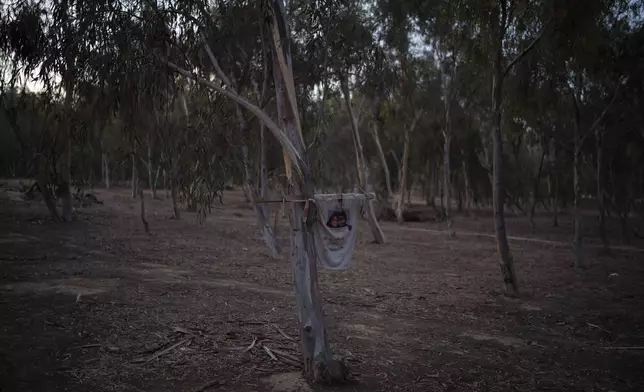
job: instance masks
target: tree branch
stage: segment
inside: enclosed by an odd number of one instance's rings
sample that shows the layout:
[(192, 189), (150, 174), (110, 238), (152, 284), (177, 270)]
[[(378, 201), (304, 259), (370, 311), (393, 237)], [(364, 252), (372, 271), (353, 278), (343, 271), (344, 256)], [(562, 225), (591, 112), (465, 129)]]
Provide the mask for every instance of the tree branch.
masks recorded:
[(505, 78), (509, 73), (513, 67), (515, 65), (533, 49), (542, 38), (545, 32), (548, 28), (551, 22), (547, 22), (537, 37), (520, 53), (512, 60), (510, 62), (505, 68), (502, 75), (502, 78)]
[(601, 122), (608, 112), (616, 100), (620, 88), (625, 79), (624, 78), (620, 78), (614, 92), (611, 100), (599, 116), (593, 123), (589, 129), (586, 132), (581, 139), (581, 143), (588, 137)]
[(251, 112), (265, 124), (277, 139), (293, 163), (295, 161), (295, 167), (298, 174), (302, 175), (302, 159), (293, 145), (289, 140), (286, 135), (270, 117), (258, 107), (230, 89), (226, 89), (187, 70), (179, 66), (168, 60), (161, 59), (167, 66), (180, 74), (193, 80), (231, 99), (236, 103), (242, 106)]
[(201, 37), (206, 51), (217, 74), (217, 75), (227, 87), (233, 89), (233, 85), (232, 85), (230, 80), (223, 71), (220, 66), (209, 45), (204, 34), (200, 32)]

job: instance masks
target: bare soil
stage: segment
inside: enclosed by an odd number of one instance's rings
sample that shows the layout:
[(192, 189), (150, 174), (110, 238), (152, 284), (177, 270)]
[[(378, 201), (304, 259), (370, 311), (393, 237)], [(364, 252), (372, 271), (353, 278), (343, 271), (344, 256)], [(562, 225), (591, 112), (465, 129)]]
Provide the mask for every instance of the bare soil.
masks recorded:
[(0, 391), (327, 391), (644, 391), (644, 244), (633, 243), (602, 256), (597, 247), (587, 247), (589, 269), (574, 270), (569, 216), (561, 216), (561, 228), (553, 228), (550, 217), (539, 217), (535, 232), (526, 218), (508, 216), (508, 227), (523, 295), (519, 300), (502, 296), (500, 272), (490, 216), (471, 217), (456, 215), (453, 236), (444, 223), (382, 224), (389, 244), (375, 245), (363, 222), (352, 267), (344, 271), (322, 271), (320, 278), (329, 337), (335, 353), (350, 365), (353, 381), (339, 389), (306, 384), (299, 375), (296, 314), (289, 260), (272, 260), (260, 239), (252, 211), (239, 191), (226, 192), (224, 206), (217, 206), (205, 222), (199, 223), (195, 214), (183, 212), (182, 220), (172, 220), (169, 200), (146, 200), (151, 235), (145, 233), (138, 217), (138, 204), (125, 189), (96, 191), (103, 204), (76, 208), (74, 223), (53, 224), (41, 204), (21, 200), (15, 191), (0, 194)]

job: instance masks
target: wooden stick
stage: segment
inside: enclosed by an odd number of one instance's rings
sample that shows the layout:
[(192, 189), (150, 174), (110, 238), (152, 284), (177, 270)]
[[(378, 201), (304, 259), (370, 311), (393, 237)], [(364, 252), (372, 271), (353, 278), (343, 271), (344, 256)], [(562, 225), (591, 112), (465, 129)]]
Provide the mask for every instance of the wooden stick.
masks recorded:
[(138, 358), (133, 360), (132, 362), (135, 363), (144, 362), (148, 362), (168, 353), (169, 352), (188, 342), (192, 340), (192, 337), (189, 337), (178, 342), (165, 349), (158, 351), (146, 359), (144, 358)]
[(273, 325), (282, 336), (289, 340), (293, 341), (296, 339), (288, 335), (278, 326), (274, 324), (275, 325)]
[(602, 349), (609, 350), (644, 350), (644, 346), (633, 346), (629, 347), (602, 347)]
[(277, 361), (278, 360), (277, 358), (268, 347), (264, 346), (262, 346), (263, 348), (266, 352), (271, 358), (272, 359)]

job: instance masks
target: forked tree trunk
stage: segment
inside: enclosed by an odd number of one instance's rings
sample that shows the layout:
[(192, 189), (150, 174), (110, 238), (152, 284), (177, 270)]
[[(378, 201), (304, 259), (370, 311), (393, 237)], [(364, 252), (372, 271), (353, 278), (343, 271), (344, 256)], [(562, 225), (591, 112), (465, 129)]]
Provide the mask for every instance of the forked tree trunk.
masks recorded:
[[(350, 119), (355, 149), (359, 183), (361, 188), (366, 191), (369, 187), (369, 182), (366, 166), (364, 152), (359, 132), (357, 120), (353, 112), (349, 90), (348, 83), (344, 76), (340, 74), (340, 82), (343, 95), (348, 114)], [(367, 219), (376, 243), (383, 244), (387, 241), (377, 219), (373, 200), (367, 200), (366, 205), (366, 213)]]
[(398, 223), (401, 224), (405, 221), (403, 216), (404, 208), (405, 192), (407, 187), (409, 159), (410, 151), (410, 133), (413, 132), (422, 113), (422, 111), (418, 111), (415, 115), (410, 126), (405, 129), (404, 137), (402, 167), (400, 170), (400, 189), (396, 204), (396, 215)]
[[(300, 326), (301, 350), (303, 359), (305, 376), (317, 382), (335, 383), (345, 381), (347, 374), (346, 366), (333, 359), (330, 346), (327, 338), (322, 309), (322, 304), (318, 287), (316, 254), (313, 239), (313, 226), (316, 215), (315, 205), (300, 203), (291, 203), (291, 212), (290, 216), (292, 249), (291, 256)], [(296, 101), (291, 59), (289, 29), (286, 19), (286, 13), (282, 0), (270, 0), (270, 14), (267, 19), (272, 36), (273, 72), (278, 112), (278, 117), (286, 135), (300, 158), (300, 162), (291, 162), (292, 158), (288, 158), (287, 175), (291, 183), (290, 194), (295, 197), (308, 199), (313, 197), (313, 184), (310, 176), (304, 143), (299, 123), (299, 116)], [(299, 172), (293, 175), (288, 171), (294, 165), (299, 166)]]

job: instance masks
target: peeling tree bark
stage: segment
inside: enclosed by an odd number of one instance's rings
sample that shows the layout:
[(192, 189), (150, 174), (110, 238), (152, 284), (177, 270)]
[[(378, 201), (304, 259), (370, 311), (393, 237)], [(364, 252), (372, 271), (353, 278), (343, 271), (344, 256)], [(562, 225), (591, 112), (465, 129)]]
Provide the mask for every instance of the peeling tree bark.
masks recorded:
[[(317, 268), (312, 225), (317, 214), (314, 205), (299, 203), (291, 203), (291, 241), (292, 249), (291, 256), (300, 326), (301, 346), (305, 376), (317, 382), (330, 383), (344, 382), (347, 375), (346, 365), (333, 359), (325, 328), (317, 278)], [(287, 174), (291, 183), (290, 194), (307, 199), (313, 197), (313, 192), (304, 143), (300, 128), (292, 70), (289, 30), (286, 18), (286, 14), (282, 0), (266, 0), (269, 6), (267, 19), (269, 30), (272, 31), (273, 73), (275, 84), (279, 121), (283, 126), (283, 130), (293, 148), (295, 154), (289, 154), (285, 151)], [(290, 169), (294, 165), (299, 169), (295, 179), (291, 174)], [(298, 156), (301, 160), (293, 162), (292, 158)]]

